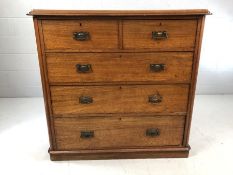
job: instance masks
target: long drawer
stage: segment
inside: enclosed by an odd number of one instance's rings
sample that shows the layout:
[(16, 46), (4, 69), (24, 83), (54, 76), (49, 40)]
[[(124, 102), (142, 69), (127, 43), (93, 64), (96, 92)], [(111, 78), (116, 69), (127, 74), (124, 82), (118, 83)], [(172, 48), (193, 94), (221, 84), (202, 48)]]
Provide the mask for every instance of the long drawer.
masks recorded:
[(191, 76), (193, 53), (191, 52), (166, 52), (164, 53), (95, 53), (75, 53), (57, 54), (51, 53), (46, 55), (46, 59), (48, 68), (48, 75), (50, 83), (79, 83), (102, 82), (168, 82), (170, 83), (175, 82), (179, 82), (186, 83), (190, 82)]
[(136, 117), (97, 117), (89, 119), (83, 118), (58, 118), (54, 120), (54, 124), (56, 136), (57, 150), (69, 150), (88, 149), (127, 148), (149, 147), (162, 146), (180, 146), (182, 143), (184, 127), (184, 116), (152, 116), (144, 117), (146, 116)]
[(61, 116), (68, 117), (66, 116), (93, 114), (116, 113), (160, 113), (164, 114), (171, 113), (185, 113), (187, 108), (189, 85), (116, 85), (114, 86), (51, 86), (51, 95), (53, 115), (57, 116)]

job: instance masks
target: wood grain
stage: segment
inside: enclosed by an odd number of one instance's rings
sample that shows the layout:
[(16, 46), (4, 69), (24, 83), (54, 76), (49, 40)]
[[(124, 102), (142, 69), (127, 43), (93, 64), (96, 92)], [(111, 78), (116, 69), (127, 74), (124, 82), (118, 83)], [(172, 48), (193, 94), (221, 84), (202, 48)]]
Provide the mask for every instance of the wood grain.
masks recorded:
[[(196, 82), (205, 15), (211, 13), (205, 9), (197, 9), (195, 10), (118, 11), (35, 10), (28, 15), (33, 15), (37, 41), (38, 51), (50, 140), (50, 147), (49, 151), (51, 160), (92, 159), (137, 158), (187, 157), (190, 149), (188, 144)], [(90, 32), (91, 39), (86, 41), (77, 41), (73, 39), (73, 32), (81, 31)], [(77, 73), (76, 64), (92, 64), (92, 72), (84, 74)], [(161, 40), (152, 40), (152, 31), (167, 31), (169, 39)], [(149, 72), (149, 64), (165, 64), (165, 70), (161, 72)], [(153, 137), (146, 136), (145, 131), (150, 128), (159, 128), (160, 135)], [(80, 139), (80, 131), (94, 131), (94, 137), (89, 139)], [(79, 99), (82, 95), (92, 97), (93, 102), (89, 104), (81, 104)], [(148, 100), (149, 95), (161, 96), (161, 102), (153, 104)]]
[[(114, 86), (51, 86), (51, 91), (53, 111), (53, 115), (66, 117), (80, 114), (111, 113), (163, 113), (186, 112), (187, 106), (188, 95), (189, 85), (130, 85), (126, 86), (122, 85), (118, 85)], [(162, 102), (154, 104), (148, 102), (148, 96), (154, 94), (162, 96)], [(93, 103), (89, 104), (80, 104), (78, 98), (82, 96), (89, 96), (93, 98)]]
[[(68, 150), (91, 149), (127, 148), (144, 147), (165, 146), (169, 146), (173, 145), (177, 146), (182, 144), (183, 131), (184, 123), (184, 116), (165, 116), (161, 117), (157, 116), (147, 117), (122, 117), (102, 117), (86, 119), (78, 118), (80, 119), (72, 118), (67, 119), (61, 118), (55, 119), (55, 126), (57, 145), (58, 150)], [(146, 136), (146, 130), (150, 128), (158, 128), (160, 132), (159, 136), (152, 137), (150, 136)], [(94, 138), (80, 138), (80, 131), (90, 130), (94, 131)]]
[[(45, 49), (48, 50), (60, 49), (69, 51), (70, 50), (77, 50), (75, 51), (83, 50), (104, 49), (108, 50), (111, 49), (118, 48), (118, 22), (115, 20), (43, 20), (42, 23), (43, 27), (44, 41), (45, 45)], [(78, 41), (73, 38), (73, 32), (89, 32), (90, 36), (90, 39), (85, 41)]]
[(46, 61), (43, 59), (45, 58), (44, 51), (43, 38), (42, 33), (41, 20), (39, 20), (35, 18), (33, 18), (34, 25), (35, 31), (36, 41), (37, 43), (38, 59), (40, 67), (41, 82), (42, 84), (44, 101), (46, 117), (48, 129), (49, 139), (50, 145), (50, 149), (53, 150), (55, 149), (55, 141), (53, 123), (53, 118), (51, 118), (51, 109), (50, 92), (49, 87), (47, 74), (46, 69)]
[[(191, 51), (194, 49), (195, 38), (197, 21), (195, 20), (123, 20), (123, 49), (152, 49), (156, 50), (157, 49), (166, 51), (167, 50), (171, 50), (172, 48), (176, 48), (179, 50), (185, 48)], [(152, 31), (165, 31), (169, 34), (167, 39), (157, 40), (152, 39)]]
[(190, 9), (170, 10), (54, 10), (38, 9), (34, 9), (27, 14), (28, 15), (41, 16), (57, 16), (61, 17), (66, 16), (82, 16), (86, 17), (88, 16), (92, 16), (96, 17), (101, 16), (101, 17), (106, 16), (114, 17), (117, 16), (145, 16), (170, 15), (182, 15), (180, 16), (189, 15), (205, 15), (212, 14), (206, 9)]
[[(127, 83), (132, 82), (154, 82), (185, 83), (189, 83), (191, 78), (192, 64), (193, 54), (190, 52), (181, 53), (177, 52), (172, 53), (169, 52), (165, 53), (97, 53), (90, 53), (56, 54), (47, 54), (46, 58), (48, 69), (49, 82), (53, 84), (60, 83), (73, 83), (114, 82), (122, 82), (126, 81)], [(77, 71), (76, 66), (78, 64), (91, 64), (92, 68), (92, 72), (88, 73), (81, 73)], [(165, 70), (158, 72), (152, 72), (150, 69), (150, 64), (165, 64)]]
[(195, 94), (196, 86), (198, 71), (199, 64), (200, 58), (201, 49), (203, 33), (204, 30), (205, 16), (201, 16), (203, 17), (199, 17), (198, 22), (197, 34), (195, 51), (194, 54), (194, 62), (193, 66), (192, 79), (189, 94), (189, 104), (187, 110), (188, 114), (186, 120), (185, 128), (184, 141), (184, 146), (189, 144), (188, 143), (189, 137), (191, 125), (192, 115), (194, 103)]
[(86, 150), (66, 151), (55, 151), (49, 150), (50, 155), (50, 159), (55, 161), (60, 160), (84, 160), (95, 159), (93, 160), (100, 159), (126, 159), (147, 158), (187, 158), (189, 154), (190, 147), (186, 147), (166, 147), (146, 148), (142, 148), (132, 149), (134, 148), (128, 149), (120, 149), (90, 150)]

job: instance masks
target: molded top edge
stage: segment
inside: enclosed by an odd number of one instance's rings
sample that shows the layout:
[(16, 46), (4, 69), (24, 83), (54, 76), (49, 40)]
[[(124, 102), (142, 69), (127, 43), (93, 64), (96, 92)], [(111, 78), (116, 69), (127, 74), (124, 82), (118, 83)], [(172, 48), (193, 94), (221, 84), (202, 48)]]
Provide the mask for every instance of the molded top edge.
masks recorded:
[(26, 15), (35, 16), (149, 16), (174, 15), (211, 15), (211, 14), (208, 9), (192, 9), (172, 10), (53, 10), (37, 9), (33, 9)]

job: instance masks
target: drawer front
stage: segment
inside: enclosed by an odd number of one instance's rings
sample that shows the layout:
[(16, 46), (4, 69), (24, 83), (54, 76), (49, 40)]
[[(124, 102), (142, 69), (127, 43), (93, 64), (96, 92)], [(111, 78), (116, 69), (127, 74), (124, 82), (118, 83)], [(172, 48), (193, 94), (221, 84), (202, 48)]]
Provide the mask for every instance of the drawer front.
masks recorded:
[(111, 49), (116, 49), (118, 46), (118, 22), (113, 20), (101, 20), (95, 21), (97, 20), (43, 20), (42, 23), (45, 46), (45, 50), (51, 50), (74, 51), (85, 51), (102, 49), (106, 50)]
[(102, 82), (153, 82), (183, 82), (185, 83), (190, 82), (191, 76), (193, 54), (190, 52), (181, 53), (177, 52), (168, 52), (164, 53), (110, 53), (93, 53), (47, 54), (46, 60), (47, 60), (49, 83), (70, 83), (74, 82), (79, 83)]
[(73, 118), (58, 118), (54, 120), (54, 124), (56, 136), (57, 150), (69, 150), (88, 149), (119, 148), (131, 148), (144, 147), (167, 146), (180, 146), (182, 142), (184, 126), (184, 116), (154, 116), (128, 117), (97, 117), (89, 119), (85, 118), (79, 118), (81, 119)]
[(51, 93), (53, 113), (56, 116), (67, 116), (91, 114), (116, 113), (179, 113), (186, 112), (188, 97), (188, 85), (122, 85), (117, 85), (113, 86), (51, 86)]
[(165, 50), (163, 51), (170, 50), (194, 50), (196, 30), (197, 26), (197, 20), (124, 20), (123, 23), (123, 47), (126, 49), (144, 49)]

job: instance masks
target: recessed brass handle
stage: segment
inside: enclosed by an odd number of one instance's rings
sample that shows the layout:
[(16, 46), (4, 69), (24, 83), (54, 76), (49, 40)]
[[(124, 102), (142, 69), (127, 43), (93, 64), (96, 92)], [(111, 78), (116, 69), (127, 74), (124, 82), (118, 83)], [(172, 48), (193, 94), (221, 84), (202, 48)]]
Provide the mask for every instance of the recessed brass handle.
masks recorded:
[(162, 102), (162, 96), (158, 94), (152, 94), (154, 95), (149, 95), (148, 98), (148, 102), (154, 104)]
[(158, 128), (150, 128), (146, 130), (146, 136), (153, 137), (159, 136), (160, 134), (160, 132)]
[(93, 138), (94, 136), (94, 131), (81, 131), (80, 134), (80, 138), (89, 139), (89, 138)]
[(79, 103), (84, 104), (89, 104), (93, 103), (93, 98), (89, 96), (83, 96), (79, 97)]
[(167, 39), (168, 37), (168, 35), (166, 31), (153, 31), (152, 34), (152, 39), (156, 40)]
[(90, 36), (89, 32), (79, 31), (81, 32), (74, 32), (73, 34), (73, 38), (76, 40), (81, 41), (85, 41), (90, 39)]
[(159, 72), (164, 70), (165, 68), (165, 64), (150, 64), (150, 71), (153, 72)]
[(77, 64), (76, 66), (77, 72), (82, 73), (87, 73), (92, 72), (92, 68), (91, 64)]

